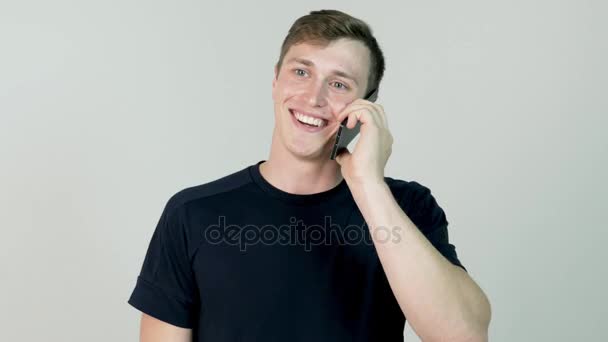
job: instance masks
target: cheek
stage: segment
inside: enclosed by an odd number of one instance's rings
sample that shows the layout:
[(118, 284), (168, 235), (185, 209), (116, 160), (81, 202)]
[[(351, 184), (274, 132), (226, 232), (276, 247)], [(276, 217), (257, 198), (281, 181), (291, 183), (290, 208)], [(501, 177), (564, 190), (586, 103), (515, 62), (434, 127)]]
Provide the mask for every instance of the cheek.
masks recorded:
[(276, 88), (276, 94), (277, 100), (282, 102), (298, 95), (300, 92), (298, 88), (288, 85), (283, 84), (282, 86)]
[(348, 104), (343, 101), (332, 101), (334, 102), (330, 102), (329, 106), (331, 110), (332, 115), (335, 117), (337, 117), (341, 112), (342, 114), (343, 110), (347, 108)]
[(287, 75), (283, 75), (283, 76), (279, 78), (278, 84), (279, 91), (283, 94), (289, 95), (294, 94), (294, 95), (300, 93), (305, 90), (306, 84), (304, 81), (292, 78)]

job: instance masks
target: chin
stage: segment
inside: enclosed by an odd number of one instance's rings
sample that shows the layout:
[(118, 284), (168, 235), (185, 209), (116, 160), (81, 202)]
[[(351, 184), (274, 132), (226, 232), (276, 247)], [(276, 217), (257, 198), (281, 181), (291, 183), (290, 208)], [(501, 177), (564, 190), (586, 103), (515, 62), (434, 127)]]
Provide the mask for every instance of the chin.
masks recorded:
[(293, 127), (282, 127), (280, 135), (285, 150), (298, 159), (309, 160), (314, 160), (322, 158), (326, 156), (329, 161), (330, 150), (329, 141), (317, 136), (313, 138), (313, 137), (307, 134), (303, 134), (297, 130), (293, 129)]
[(323, 145), (309, 144), (305, 146), (298, 144), (292, 140), (291, 144), (286, 145), (288, 151), (293, 155), (299, 159), (310, 160), (317, 160), (323, 158), (326, 154), (328, 161), (330, 152), (325, 149)]
[(319, 149), (305, 148), (300, 147), (302, 146), (290, 146), (289, 145), (288, 150), (293, 155), (301, 159), (310, 159), (317, 158), (320, 156), (321, 152)]

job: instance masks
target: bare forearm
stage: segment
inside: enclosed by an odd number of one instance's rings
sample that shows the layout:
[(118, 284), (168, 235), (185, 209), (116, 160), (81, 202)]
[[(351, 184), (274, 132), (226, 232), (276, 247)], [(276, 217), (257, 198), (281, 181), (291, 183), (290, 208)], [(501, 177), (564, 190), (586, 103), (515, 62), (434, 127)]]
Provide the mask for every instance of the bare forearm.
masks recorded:
[[(445, 340), (482, 341), (487, 340), (487, 331), (491, 315), (489, 301), (483, 292), (464, 270), (445, 259), (420, 231), (399, 206), (385, 183), (351, 186), (351, 191), (358, 206), (369, 227), (379, 257), (390, 285), (401, 308), (416, 333), (425, 341), (441, 341)], [(390, 231), (390, 236), (385, 235)]]

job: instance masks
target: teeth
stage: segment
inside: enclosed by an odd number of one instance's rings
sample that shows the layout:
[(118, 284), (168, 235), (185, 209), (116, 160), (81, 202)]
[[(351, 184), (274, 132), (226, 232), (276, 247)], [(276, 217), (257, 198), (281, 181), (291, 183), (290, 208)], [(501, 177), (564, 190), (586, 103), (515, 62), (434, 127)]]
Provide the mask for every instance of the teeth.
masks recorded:
[(319, 127), (323, 126), (324, 121), (321, 119), (310, 117), (295, 111), (294, 110), (294, 114), (297, 119), (302, 122)]

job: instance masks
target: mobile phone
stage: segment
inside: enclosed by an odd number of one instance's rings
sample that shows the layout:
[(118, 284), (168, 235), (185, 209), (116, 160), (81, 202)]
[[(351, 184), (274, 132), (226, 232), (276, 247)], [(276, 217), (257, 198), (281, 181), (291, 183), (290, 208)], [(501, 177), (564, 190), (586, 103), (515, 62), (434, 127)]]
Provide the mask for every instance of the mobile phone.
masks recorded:
[[(333, 147), (330, 157), (331, 160), (335, 160), (336, 155), (343, 149), (347, 147), (360, 131), (361, 122), (359, 120), (356, 124), (352, 129), (346, 127), (348, 116), (341, 123), (336, 136), (336, 140)], [(377, 98), (378, 89), (374, 89), (364, 98), (371, 102), (375, 102)]]

